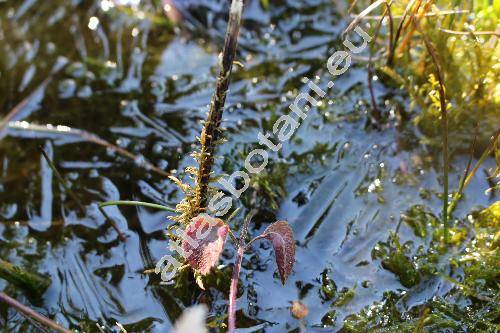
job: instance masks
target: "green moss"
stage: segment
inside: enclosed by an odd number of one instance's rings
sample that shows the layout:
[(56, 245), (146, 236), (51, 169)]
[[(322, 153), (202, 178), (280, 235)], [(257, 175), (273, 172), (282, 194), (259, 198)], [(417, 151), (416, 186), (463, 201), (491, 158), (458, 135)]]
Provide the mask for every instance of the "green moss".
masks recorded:
[(4, 260), (0, 259), (0, 277), (6, 280), (16, 286), (26, 291), (31, 295), (36, 297), (40, 297), (51, 284), (51, 280), (49, 277), (41, 275), (37, 273), (27, 271)]
[(264, 206), (270, 206), (273, 210), (277, 210), (279, 206), (279, 201), (286, 196), (285, 184), (288, 173), (288, 167), (285, 163), (271, 162), (271, 160), (264, 171), (252, 175), (250, 181), (250, 187), (255, 194), (253, 197), (257, 197), (259, 202)]
[(396, 234), (391, 233), (391, 234), (387, 242), (381, 242), (377, 244), (372, 252), (372, 258), (381, 258), (381, 263), (383, 268), (397, 275), (402, 285), (406, 287), (412, 287), (420, 282), (420, 277), (415, 265), (409, 257), (409, 244), (401, 245)]
[(414, 205), (401, 216), (401, 221), (409, 225), (413, 230), (415, 235), (419, 237), (426, 237), (428, 233), (427, 227), (428, 225), (433, 226), (438, 225), (438, 220), (433, 214), (426, 210), (424, 206), (420, 205)]
[(343, 288), (341, 292), (339, 294), (337, 299), (333, 304), (334, 306), (339, 307), (343, 306), (350, 302), (355, 295), (356, 286), (352, 287), (354, 288)]
[(497, 201), (489, 207), (485, 209), (479, 213), (476, 222), (476, 227), (480, 227), (485, 228), (489, 227), (494, 228), (498, 228), (500, 225), (500, 201)]
[(328, 272), (326, 269), (321, 275), (321, 284), (319, 292), (320, 292), (320, 297), (322, 300), (327, 302), (333, 300), (334, 298), (337, 294), (337, 287), (334, 281), (329, 277)]
[[(451, 257), (449, 262), (438, 261), (441, 243), (434, 241), (413, 251), (411, 243), (400, 244), (396, 234), (391, 234), (387, 243), (378, 243), (373, 252), (373, 256), (382, 259), (383, 266), (398, 276), (404, 286), (412, 286), (430, 276), (440, 275), (443, 279), (456, 285), (443, 295), (434, 295), (420, 305), (405, 309), (405, 299), (413, 293), (413, 288), (404, 293), (387, 292), (382, 301), (366, 307), (358, 313), (345, 318), (341, 332), (368, 332), (372, 333), (415, 332), (480, 332), (491, 333), (500, 331), (500, 286), (498, 282), (500, 280), (498, 230), (500, 219), (500, 202), (496, 202), (489, 207), (471, 215), (474, 235), (464, 244), (464, 237), (457, 241), (462, 250), (455, 252), (447, 250)], [(415, 206), (406, 212), (414, 218), (426, 219), (425, 208)], [(451, 265), (457, 278), (448, 277)], [(454, 231), (459, 233), (464, 231), (455, 226)], [(439, 230), (439, 224), (430, 223)]]
[(500, 202), (496, 202), (486, 209), (478, 213), (474, 220), (474, 227), (475, 237), (466, 248), (459, 260), (459, 264), (463, 268), (465, 275), (463, 283), (467, 288), (475, 292), (475, 296), (484, 299), (495, 297), (499, 289), (498, 282), (500, 279), (500, 267), (498, 264), (500, 261), (500, 244), (499, 240), (500, 212)]
[(425, 332), (479, 332), (490, 333), (497, 332), (500, 311), (495, 308), (493, 303), (475, 307), (459, 306), (438, 297), (431, 300), (422, 305), (403, 312), (398, 303), (401, 296), (395, 293), (391, 292), (385, 294), (383, 300), (363, 309), (359, 314), (354, 314), (347, 317), (340, 332), (345, 333), (369, 333), (389, 333), (400, 332), (404, 333)]

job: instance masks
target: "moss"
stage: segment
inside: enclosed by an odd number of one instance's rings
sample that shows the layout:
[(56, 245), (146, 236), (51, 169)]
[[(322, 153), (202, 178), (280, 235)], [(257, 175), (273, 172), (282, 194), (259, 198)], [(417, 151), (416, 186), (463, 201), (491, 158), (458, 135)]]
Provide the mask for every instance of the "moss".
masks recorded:
[(254, 206), (258, 204), (263, 207), (270, 207), (274, 210), (277, 210), (279, 206), (279, 201), (286, 196), (285, 184), (288, 173), (288, 165), (284, 163), (268, 161), (270, 162), (266, 167), (266, 169), (259, 173), (252, 174), (250, 181), (251, 197), (257, 198), (258, 202), (252, 202), (250, 206)]
[(376, 333), (386, 333), (401, 332), (405, 333), (424, 332), (479, 332), (490, 333), (497, 332), (498, 326), (498, 321), (500, 312), (495, 308), (493, 303), (484, 306), (472, 307), (462, 307), (447, 301), (439, 297), (430, 300), (424, 304), (403, 312), (398, 303), (401, 295), (391, 292), (385, 295), (383, 300), (365, 308), (358, 314), (354, 314), (347, 317), (344, 321), (343, 326), (340, 332), (345, 333), (361, 333), (365, 332)]
[(401, 216), (401, 221), (409, 225), (413, 230), (415, 235), (419, 237), (426, 237), (428, 233), (427, 226), (430, 225), (438, 225), (438, 220), (433, 214), (426, 210), (424, 206), (420, 205), (414, 205)]
[(500, 201), (497, 201), (488, 208), (481, 211), (478, 215), (476, 222), (476, 227), (487, 228), (489, 227), (494, 228), (498, 228), (500, 225)]
[(490, 298), (494, 297), (498, 291), (498, 282), (500, 278), (500, 267), (498, 264), (500, 261), (499, 232), (500, 220), (500, 202), (497, 202), (478, 213), (474, 220), (474, 227), (475, 237), (466, 248), (459, 260), (459, 265), (463, 268), (465, 275), (463, 283), (466, 287), (474, 291), (476, 296), (482, 298)]
[(345, 305), (350, 302), (355, 295), (356, 286), (352, 287), (354, 288), (343, 288), (341, 292), (339, 294), (337, 300), (332, 304), (336, 307), (340, 307)]
[(4, 279), (27, 292), (31, 296), (40, 297), (51, 284), (51, 280), (49, 277), (41, 275), (37, 273), (29, 272), (4, 260), (0, 259), (0, 278)]
[(334, 298), (337, 294), (337, 287), (334, 281), (330, 278), (328, 274), (328, 270), (326, 270), (322, 272), (320, 281), (321, 283), (319, 292), (320, 296), (321, 299), (326, 302), (333, 300)]
[(419, 283), (420, 281), (420, 277), (415, 265), (409, 257), (409, 244), (400, 245), (398, 235), (391, 233), (387, 242), (381, 242), (377, 244), (372, 252), (372, 258), (381, 258), (381, 263), (383, 268), (397, 275), (402, 285), (409, 288)]
[[(441, 243), (431, 241), (427, 247), (421, 246), (414, 252), (410, 243), (400, 245), (397, 235), (392, 234), (387, 243), (379, 243), (373, 251), (373, 255), (382, 259), (383, 265), (399, 277), (403, 285), (415, 285), (419, 279), (423, 281), (431, 274), (438, 275), (456, 285), (443, 295), (436, 295), (427, 299), (421, 304), (408, 308), (404, 306), (406, 298), (411, 296), (412, 290), (404, 293), (387, 292), (382, 300), (366, 307), (358, 313), (345, 318), (341, 332), (368, 332), (372, 333), (393, 332), (482, 332), (489, 333), (498, 332), (500, 328), (500, 298), (498, 282), (500, 278), (498, 232), (500, 217), (500, 202), (496, 202), (486, 209), (472, 214), (471, 219), (473, 223), (473, 237), (465, 242), (463, 238), (457, 241), (461, 250), (454, 253), (449, 251), (452, 260), (444, 263), (444, 267), (438, 267), (439, 252)], [(406, 213), (425, 212), (425, 208), (414, 206)], [(456, 279), (448, 276), (450, 266), (458, 277)], [(456, 232), (464, 232), (459, 228), (455, 228)]]

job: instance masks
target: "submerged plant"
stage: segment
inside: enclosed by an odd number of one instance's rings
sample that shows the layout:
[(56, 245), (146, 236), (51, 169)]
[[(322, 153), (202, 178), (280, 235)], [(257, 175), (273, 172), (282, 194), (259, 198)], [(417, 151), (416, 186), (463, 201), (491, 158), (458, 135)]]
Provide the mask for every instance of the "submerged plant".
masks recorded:
[(211, 101), (209, 111), (206, 119), (199, 139), (200, 145), (200, 150), (192, 154), (199, 167), (190, 167), (186, 168), (186, 173), (191, 176), (191, 180), (195, 186), (191, 186), (172, 176), (170, 177), (179, 187), (184, 192), (185, 198), (175, 207), (179, 214), (174, 220), (186, 224), (196, 215), (207, 211), (207, 207), (208, 199), (214, 191), (209, 184), (215, 180), (212, 174), (212, 169), (215, 157), (215, 152), (217, 144), (221, 142), (222, 138), (220, 127), (226, 98), (228, 92), (231, 75), (237, 47), (243, 6), (243, 0), (233, 0), (231, 4), (223, 51), (221, 55), (221, 67), (217, 81), (216, 88)]

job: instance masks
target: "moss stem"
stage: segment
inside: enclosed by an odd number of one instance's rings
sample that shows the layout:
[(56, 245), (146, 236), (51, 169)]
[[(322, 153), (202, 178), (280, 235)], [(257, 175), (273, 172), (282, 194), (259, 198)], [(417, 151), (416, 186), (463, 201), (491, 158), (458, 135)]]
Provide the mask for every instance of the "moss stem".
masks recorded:
[(199, 213), (204, 211), (207, 203), (207, 195), (214, 158), (215, 147), (217, 142), (221, 136), (220, 126), (225, 102), (229, 86), (231, 73), (237, 47), (243, 4), (243, 0), (233, 0), (230, 9), (229, 18), (221, 62), (221, 69), (217, 81), (216, 89), (211, 101), (209, 113), (200, 137), (201, 149), (198, 159), (199, 165), (196, 184), (196, 191), (197, 211), (193, 213)]

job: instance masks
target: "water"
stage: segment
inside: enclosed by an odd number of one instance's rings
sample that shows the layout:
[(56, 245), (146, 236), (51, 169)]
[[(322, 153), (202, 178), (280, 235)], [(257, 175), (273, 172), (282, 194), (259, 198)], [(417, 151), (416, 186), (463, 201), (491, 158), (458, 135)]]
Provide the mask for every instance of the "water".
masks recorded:
[[(211, 322), (223, 321), (227, 305), (228, 283), (234, 250), (229, 244), (215, 278), (207, 282), (207, 291), (200, 291), (187, 273), (176, 287), (160, 285), (158, 277), (141, 273), (167, 253), (166, 227), (170, 224), (165, 213), (139, 208), (105, 208), (128, 238), (122, 243), (97, 209), (96, 202), (111, 200), (140, 200), (174, 205), (183, 196), (170, 180), (145, 166), (147, 161), (165, 172), (179, 174), (194, 161), (188, 154), (193, 151), (214, 88), (219, 53), (225, 33), (227, 2), (202, 0), (173, 1), (182, 17), (175, 28), (168, 24), (157, 1), (121, 1), (118, 7), (107, 1), (0, 1), (0, 108), (2, 117), (28, 96), (8, 128), (0, 134), (0, 256), (18, 265), (51, 275), (52, 283), (40, 302), (33, 302), (0, 279), (0, 288), (67, 327), (96, 332), (95, 322), (117, 332), (117, 320), (133, 332), (166, 332), (184, 308), (198, 302), (209, 304)], [(365, 64), (359, 62), (338, 79), (319, 107), (314, 109), (279, 153), (271, 154), (269, 177), (283, 174), (285, 197), (277, 200), (279, 209), (273, 209), (265, 189), (243, 197), (246, 205), (253, 200), (259, 211), (251, 233), (256, 234), (277, 218), (290, 221), (299, 244), (294, 272), (284, 287), (280, 284), (270, 246), (258, 243), (245, 257), (241, 277), (242, 293), (239, 300), (238, 326), (254, 331), (276, 332), (293, 331), (300, 323), (289, 314), (292, 300), (300, 299), (311, 311), (305, 322), (309, 332), (334, 332), (341, 328), (343, 318), (380, 299), (387, 290), (407, 290), (393, 274), (381, 267), (380, 260), (372, 257), (372, 248), (398, 226), (401, 213), (416, 204), (424, 204), (438, 216), (441, 185), (439, 150), (425, 146), (411, 122), (401, 120), (400, 114), (412, 117), (406, 97), (399, 91), (374, 81), (376, 97), (384, 116), (382, 129), (374, 129), (369, 123), (370, 106)], [(272, 131), (272, 124), (306, 86), (300, 78), (318, 78), (317, 84), (324, 87), (330, 78), (325, 66), (327, 57), (342, 46), (340, 34), (346, 26), (346, 3), (334, 4), (328, 0), (280, 1), (266, 9), (254, 0), (247, 3), (237, 59), (245, 65), (235, 70), (224, 116), (226, 142), (219, 150), (218, 172), (230, 173), (242, 168), (246, 152), (256, 145), (258, 131)], [(489, 186), (483, 176), (474, 178), (456, 214), (463, 217), (473, 206), (489, 204), (495, 200), (484, 193)], [(416, 305), (451, 288), (447, 282), (434, 278), (424, 285), (409, 289), (404, 307)], [(43, 146), (86, 206), (83, 215), (62, 188), (38, 149)], [(0, 322), (6, 332), (30, 332), (36, 330), (19, 315), (1, 306)], [(354, 298), (338, 307), (323, 292), (333, 280), (337, 290), (354, 287)], [(402, 223), (398, 229), (401, 240), (423, 244), (429, 240), (416, 238), (409, 227)], [(456, 156), (453, 161), (452, 188), (456, 186), (467, 156)], [(136, 156), (126, 156), (89, 140), (96, 136), (126, 150)]]

